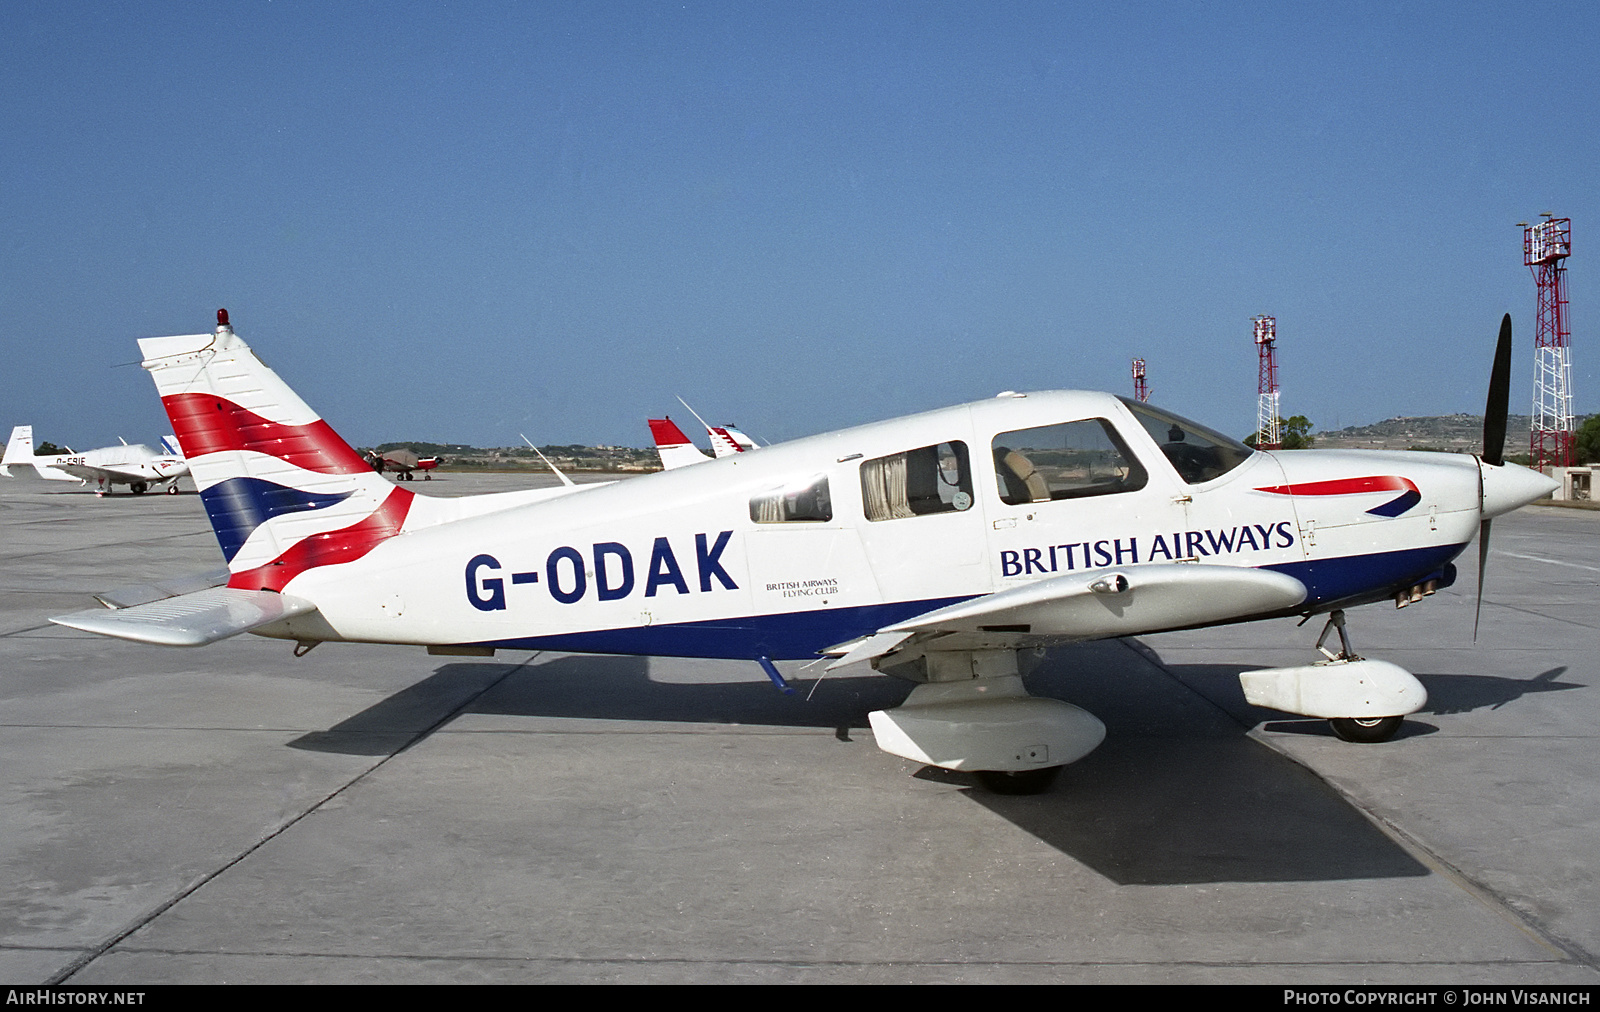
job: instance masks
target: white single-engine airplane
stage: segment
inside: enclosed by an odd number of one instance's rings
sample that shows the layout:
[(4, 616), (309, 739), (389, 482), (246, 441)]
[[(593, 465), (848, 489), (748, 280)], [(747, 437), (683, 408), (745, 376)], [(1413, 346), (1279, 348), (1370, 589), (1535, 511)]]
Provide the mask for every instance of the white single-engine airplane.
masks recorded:
[(134, 494), (141, 494), (151, 488), (165, 484), (167, 493), (177, 494), (176, 480), (190, 471), (174, 437), (166, 437), (166, 454), (159, 454), (143, 444), (129, 444), (50, 456), (35, 456), (31, 426), (15, 426), (0, 464), (0, 474), (11, 476), (9, 468), (14, 465), (32, 466), (41, 479), (68, 481), (96, 482), (96, 495), (105, 496), (115, 484), (128, 485)]
[(834, 657), (832, 667), (861, 661), (918, 683), (902, 706), (869, 715), (878, 746), (894, 754), (948, 769), (971, 770), (997, 791), (1036, 791), (1104, 738), (1102, 722), (1067, 702), (1028, 695), (1018, 665), (1053, 644), (1296, 615), (1329, 614), (1319, 645), (1336, 629), (1343, 649), (1316, 664), (1241, 674), (1246, 696), (1254, 704), (1327, 719), (1347, 740), (1382, 741), (1427, 699), (1418, 680), (1394, 664), (1356, 657), (1344, 632), (1344, 608), (1384, 599), (1407, 604), (1454, 580), (1452, 563), (1480, 529), (1480, 584), (1490, 519), (1550, 492), (1550, 479), (1502, 460), (1510, 363), (1510, 317), (1504, 321), (1493, 374), (1483, 456), (1362, 451), (1259, 452), (1180, 417), (1110, 394), (1069, 391), (1020, 393), (833, 432), (622, 482), (450, 500), (425, 497), (386, 482), (251, 352), (220, 315), (215, 333), (140, 340), (144, 359), (185, 448), (230, 570), (226, 585), (109, 610), (92, 610), (52, 619), (62, 625), (148, 643), (197, 646), (247, 631), (298, 642), (297, 654), (325, 640), (425, 645), (431, 653), (488, 655), (498, 648), (748, 659), (785, 687), (773, 660)]

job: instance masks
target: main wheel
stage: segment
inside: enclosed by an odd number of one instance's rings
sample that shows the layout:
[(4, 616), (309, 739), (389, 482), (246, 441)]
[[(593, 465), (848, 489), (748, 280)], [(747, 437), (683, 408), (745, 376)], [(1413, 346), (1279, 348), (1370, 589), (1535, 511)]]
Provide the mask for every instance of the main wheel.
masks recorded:
[(1007, 795), (1029, 795), (1045, 792), (1053, 783), (1063, 767), (1051, 766), (1037, 769), (1018, 771), (975, 771), (976, 777), (983, 786), (993, 793)]
[(1373, 718), (1330, 718), (1329, 722), (1335, 734), (1342, 739), (1349, 742), (1370, 743), (1385, 741), (1393, 737), (1403, 723), (1403, 716), (1386, 716)]
[(147, 489), (147, 485), (142, 482), (135, 482), (130, 485), (131, 492), (136, 495), (142, 495)]

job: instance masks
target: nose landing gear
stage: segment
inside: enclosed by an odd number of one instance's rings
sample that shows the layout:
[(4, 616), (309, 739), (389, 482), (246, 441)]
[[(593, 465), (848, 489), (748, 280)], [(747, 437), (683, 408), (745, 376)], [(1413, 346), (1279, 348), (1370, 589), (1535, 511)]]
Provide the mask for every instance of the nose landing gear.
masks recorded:
[[(1427, 701), (1426, 690), (1413, 675), (1392, 663), (1362, 658), (1355, 653), (1348, 637), (1343, 610), (1331, 612), (1315, 647), (1327, 659), (1308, 666), (1242, 672), (1239, 677), (1248, 703), (1307, 716), (1327, 718), (1334, 733), (1345, 741), (1365, 743), (1385, 741), (1397, 734), (1405, 715), (1419, 710)], [(1336, 654), (1323, 645), (1334, 630), (1339, 634), (1340, 648)]]

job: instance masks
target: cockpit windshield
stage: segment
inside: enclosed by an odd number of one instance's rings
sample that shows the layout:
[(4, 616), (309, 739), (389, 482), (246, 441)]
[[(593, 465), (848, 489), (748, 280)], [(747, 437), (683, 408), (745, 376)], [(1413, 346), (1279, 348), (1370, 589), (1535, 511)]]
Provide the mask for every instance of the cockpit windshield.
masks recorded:
[(1254, 451), (1245, 444), (1182, 417), (1124, 397), (1119, 397), (1144, 427), (1186, 483), (1197, 484), (1212, 480), (1229, 472), (1250, 457)]

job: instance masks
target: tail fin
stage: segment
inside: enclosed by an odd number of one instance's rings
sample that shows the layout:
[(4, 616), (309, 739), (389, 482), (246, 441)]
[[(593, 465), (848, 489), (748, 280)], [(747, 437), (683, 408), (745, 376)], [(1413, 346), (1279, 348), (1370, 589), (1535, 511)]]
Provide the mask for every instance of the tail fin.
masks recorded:
[(757, 448), (756, 444), (747, 436), (731, 425), (716, 427), (709, 425), (683, 398), (679, 397), (680, 403), (689, 410), (706, 430), (710, 439), (714, 456), (718, 458)]
[(185, 457), (180, 444), (174, 434), (168, 434), (162, 438), (162, 445), (168, 455), (181, 458)]
[(721, 457), (758, 448), (752, 439), (731, 425), (717, 427), (707, 426), (708, 433), (716, 456)]
[(10, 465), (32, 466), (39, 477), (50, 480), (83, 482), (81, 478), (49, 465), (59, 462), (60, 457), (37, 457), (34, 451), (33, 433), (32, 426), (16, 426), (13, 430), (3, 456), (0, 460), (0, 474), (11, 478)]
[(696, 447), (670, 418), (647, 420), (660, 457), (663, 469), (667, 470), (707, 460), (706, 455)]
[(0, 475), (11, 476), (9, 467), (14, 464), (32, 465), (34, 456), (32, 430), (32, 426), (15, 426), (11, 434), (3, 455), (0, 459)]
[(356, 561), (382, 541), (400, 532), (414, 496), (383, 479), (232, 332), (225, 311), (219, 311), (215, 333), (140, 339), (143, 367), (151, 373), (185, 455), (231, 572), (230, 587), (279, 591), (307, 569)]

